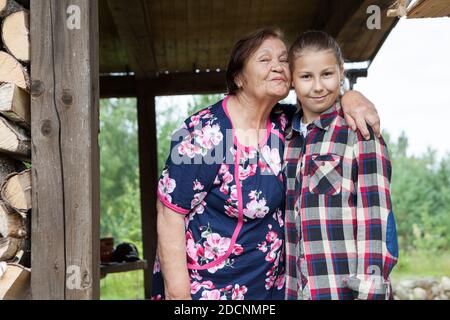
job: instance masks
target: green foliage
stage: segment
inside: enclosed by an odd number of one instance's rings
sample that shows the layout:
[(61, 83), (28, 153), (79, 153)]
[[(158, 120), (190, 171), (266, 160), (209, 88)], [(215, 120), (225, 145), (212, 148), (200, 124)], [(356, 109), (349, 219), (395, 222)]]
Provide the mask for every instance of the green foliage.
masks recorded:
[(412, 251), (416, 250), (433, 252), (450, 250), (450, 242), (450, 159), (450, 155), (438, 161), (434, 150), (430, 149), (421, 156), (407, 156), (408, 142), (407, 138), (403, 133), (396, 142), (388, 142), (390, 154), (393, 166), (392, 187), (392, 200), (394, 214), (396, 218), (399, 238), (399, 243), (401, 251)]
[(141, 236), (140, 198), (139, 179), (139, 171), (136, 99), (111, 99), (109, 100), (101, 100), (100, 109), (100, 133), (99, 137), (100, 153), (100, 164), (101, 236), (114, 236), (116, 245), (121, 242), (134, 242), (140, 250)]

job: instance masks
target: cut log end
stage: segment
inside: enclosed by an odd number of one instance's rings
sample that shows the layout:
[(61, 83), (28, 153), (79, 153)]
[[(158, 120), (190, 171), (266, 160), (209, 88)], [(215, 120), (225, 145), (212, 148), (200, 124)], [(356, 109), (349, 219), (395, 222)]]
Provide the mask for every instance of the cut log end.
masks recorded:
[(24, 66), (21, 65), (13, 56), (6, 52), (0, 50), (0, 82), (14, 83), (14, 84), (30, 93), (30, 79), (27, 71)]
[(25, 63), (29, 63), (30, 59), (30, 49), (29, 26), (29, 15), (27, 11), (21, 10), (13, 13), (4, 18), (2, 25), (2, 37), (3, 43), (8, 52), (12, 54), (15, 58)]
[(1, 188), (0, 194), (4, 202), (16, 212), (26, 217), (27, 210), (31, 209), (31, 170), (27, 169), (19, 173), (14, 173), (5, 178), (5, 180)]

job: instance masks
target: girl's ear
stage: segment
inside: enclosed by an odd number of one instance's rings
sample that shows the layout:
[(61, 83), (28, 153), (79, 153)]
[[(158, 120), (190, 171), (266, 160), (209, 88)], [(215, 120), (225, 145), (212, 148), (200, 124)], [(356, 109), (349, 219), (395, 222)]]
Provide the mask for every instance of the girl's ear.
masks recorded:
[(340, 65), (340, 79), (342, 82), (345, 78), (345, 73), (344, 66), (342, 65)]

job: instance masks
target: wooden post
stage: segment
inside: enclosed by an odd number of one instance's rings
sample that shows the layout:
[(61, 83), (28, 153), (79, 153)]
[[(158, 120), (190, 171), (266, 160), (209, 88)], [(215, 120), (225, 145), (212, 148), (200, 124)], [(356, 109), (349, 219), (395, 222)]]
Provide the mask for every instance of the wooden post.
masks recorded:
[(33, 299), (99, 299), (99, 224), (99, 154), (98, 141), (99, 123), (98, 4), (96, 0), (32, 0), (30, 9), (32, 101), (31, 113), (32, 153), (32, 267), (31, 286)]
[(143, 256), (147, 262), (147, 269), (144, 269), (144, 279), (145, 299), (151, 298), (151, 292), (154, 258), (155, 258), (157, 241), (156, 230), (156, 195), (158, 174), (157, 169), (157, 149), (156, 130), (155, 107), (155, 97), (150, 88), (151, 82), (147, 80), (137, 80), (138, 127), (139, 145), (140, 188), (141, 194), (142, 239), (143, 243)]

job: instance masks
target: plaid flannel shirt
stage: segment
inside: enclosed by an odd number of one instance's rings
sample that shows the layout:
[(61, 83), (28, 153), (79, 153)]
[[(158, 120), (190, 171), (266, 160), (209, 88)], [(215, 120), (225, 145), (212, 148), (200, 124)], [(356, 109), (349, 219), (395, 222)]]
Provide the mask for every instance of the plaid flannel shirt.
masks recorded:
[(391, 166), (384, 140), (376, 138), (371, 130), (370, 140), (366, 141), (359, 132), (352, 131), (346, 123), (339, 102), (321, 114), (320, 118), (308, 125), (308, 132), (305, 139), (299, 132), (301, 113), (295, 114), (291, 127), (287, 129), (283, 169), (286, 177), (287, 190), (286, 205), (286, 299), (392, 299), (389, 275), (398, 258), (397, 234), (394, 217), (391, 209), (390, 190)]

